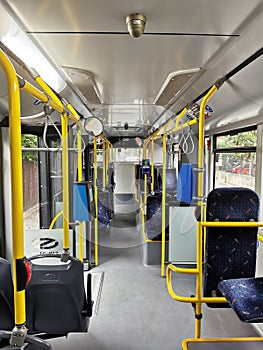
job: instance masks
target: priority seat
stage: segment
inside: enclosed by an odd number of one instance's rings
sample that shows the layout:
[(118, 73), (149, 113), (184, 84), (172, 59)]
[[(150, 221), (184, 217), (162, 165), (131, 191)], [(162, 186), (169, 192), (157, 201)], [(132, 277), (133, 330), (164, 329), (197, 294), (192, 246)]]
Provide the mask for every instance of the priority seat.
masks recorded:
[[(92, 312), (91, 289), (91, 285), (90, 274), (88, 275), (89, 279), (87, 285), (89, 291), (87, 299), (84, 284), (83, 263), (75, 258), (70, 257), (68, 261), (64, 263), (59, 263), (61, 255), (44, 255), (30, 258), (32, 265), (32, 274), (31, 279), (26, 288), (27, 324), (30, 333), (45, 333), (49, 336), (61, 336), (66, 335), (70, 332), (86, 332), (89, 325), (89, 318)], [(49, 259), (56, 259), (59, 261), (44, 262), (40, 263), (43, 257)], [(33, 262), (34, 258), (38, 260)]]
[[(249, 227), (207, 227), (206, 234), (206, 254), (204, 264), (204, 296), (209, 297), (217, 296), (218, 297), (222, 296), (217, 284), (223, 280), (239, 278), (250, 278), (255, 276), (257, 237), (257, 228)], [(258, 221), (259, 199), (256, 193), (250, 189), (234, 187), (232, 188), (221, 188), (215, 189), (209, 193), (207, 200), (206, 220), (218, 222), (241, 222)], [(207, 305), (211, 307), (229, 307), (228, 303), (208, 303)]]

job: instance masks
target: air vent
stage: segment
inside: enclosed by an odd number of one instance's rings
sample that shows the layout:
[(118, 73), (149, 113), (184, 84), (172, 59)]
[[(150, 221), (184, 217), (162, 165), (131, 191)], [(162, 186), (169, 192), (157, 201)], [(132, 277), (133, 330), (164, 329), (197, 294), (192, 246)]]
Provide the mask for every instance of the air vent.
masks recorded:
[(191, 83), (191, 78), (201, 69), (199, 68), (193, 68), (195, 69), (183, 70), (174, 72), (168, 75), (167, 79), (166, 79), (156, 97), (153, 102), (154, 104), (162, 106), (166, 106), (169, 103), (174, 103), (177, 96), (183, 90), (185, 90), (190, 87)]
[(89, 104), (94, 105), (103, 103), (102, 102), (102, 98), (97, 84), (93, 73), (89, 71), (77, 68), (62, 66), (63, 69), (69, 78), (70, 80), (77, 88), (85, 98)]

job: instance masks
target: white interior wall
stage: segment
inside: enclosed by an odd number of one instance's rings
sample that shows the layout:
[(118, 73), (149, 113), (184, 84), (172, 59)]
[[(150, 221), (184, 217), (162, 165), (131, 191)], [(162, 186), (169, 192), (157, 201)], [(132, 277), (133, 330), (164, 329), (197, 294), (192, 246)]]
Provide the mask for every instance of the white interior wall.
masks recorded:
[(115, 181), (116, 185), (115, 190), (115, 194), (129, 194), (134, 193), (134, 183), (135, 179), (134, 174), (134, 164), (132, 163), (115, 163), (114, 167), (115, 175)]
[[(162, 147), (158, 145), (155, 142), (154, 147), (154, 164), (162, 164), (163, 158), (163, 156)], [(147, 156), (150, 160), (151, 162), (151, 144), (149, 144), (148, 150), (148, 154)]]

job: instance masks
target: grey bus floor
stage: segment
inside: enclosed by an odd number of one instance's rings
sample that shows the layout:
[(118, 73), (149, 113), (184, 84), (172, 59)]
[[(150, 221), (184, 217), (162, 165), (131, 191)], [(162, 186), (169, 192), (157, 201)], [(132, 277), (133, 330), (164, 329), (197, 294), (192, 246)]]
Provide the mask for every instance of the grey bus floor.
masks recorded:
[[(87, 333), (71, 333), (67, 337), (50, 340), (54, 350), (65, 350), (69, 349), (84, 350), (170, 350), (181, 349), (182, 340), (194, 336), (195, 323), (193, 310), (191, 305), (173, 300), (168, 293), (166, 286), (166, 280), (160, 276), (161, 272), (160, 266), (145, 266), (142, 262), (140, 237), (136, 227), (136, 221), (133, 214), (116, 215), (109, 232), (99, 232), (100, 239), (99, 250), (99, 266), (91, 270), (95, 273), (103, 271), (105, 274), (98, 314), (91, 318), (90, 326)], [(212, 309), (203, 305), (202, 337), (237, 337), (258, 336), (252, 325), (241, 323), (231, 309)], [(188, 296), (195, 293), (195, 283), (193, 275), (176, 274), (172, 277), (177, 294)]]

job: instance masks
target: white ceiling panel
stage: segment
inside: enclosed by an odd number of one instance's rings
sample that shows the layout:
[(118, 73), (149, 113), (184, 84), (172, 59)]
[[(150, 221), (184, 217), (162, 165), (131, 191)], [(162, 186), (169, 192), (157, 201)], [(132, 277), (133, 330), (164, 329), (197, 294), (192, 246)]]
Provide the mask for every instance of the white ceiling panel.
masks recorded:
[(136, 12), (142, 12), (147, 18), (146, 32), (208, 33), (215, 34), (233, 34), (244, 19), (261, 1), (259, 0), (197, 0), (186, 0), (182, 1), (168, 0), (100, 0), (93, 1), (89, 0), (25, 0), (27, 1), (8, 0), (7, 2), (14, 9), (28, 30), (35, 31), (100, 31), (98, 32), (111, 31), (126, 32), (125, 17), (130, 14)]
[[(30, 39), (38, 45), (58, 70), (64, 79), (69, 79), (60, 67), (65, 66), (86, 70), (92, 73), (100, 91), (105, 105), (93, 106), (109, 126), (122, 119), (119, 107), (110, 107), (124, 104), (128, 105), (127, 113), (123, 112), (123, 117), (142, 125), (149, 125), (158, 118), (159, 108), (143, 108), (144, 116), (139, 115), (141, 109), (135, 106), (152, 104), (167, 76), (173, 72), (200, 67), (196, 80), (191, 88), (178, 98), (171, 111), (163, 116), (164, 120), (184, 106), (214, 83), (218, 79), (241, 63), (262, 46), (261, 34), (263, 30), (263, 0), (187, 0), (181, 1), (177, 0), (95, 0), (20, 0), (0, 0), (1, 3), (24, 29)], [(212, 101), (215, 107), (215, 112), (210, 122), (214, 125), (226, 114), (238, 120), (237, 106), (244, 111), (244, 115), (259, 113), (261, 101), (261, 81), (260, 76), (262, 61), (254, 69), (239, 75), (229, 84), (222, 87)], [(125, 23), (125, 16), (135, 12), (142, 12), (147, 18), (145, 33), (140, 39), (134, 39), (129, 36)]]
[(209, 58), (220, 46), (227, 38), (201, 37), (161, 37), (157, 39), (152, 37), (143, 37), (138, 40), (135, 40), (129, 37), (117, 36), (86, 36), (76, 37), (72, 35), (36, 35), (35, 37), (44, 48), (48, 55), (60, 66), (67, 66), (90, 70), (94, 75), (98, 85), (100, 87), (104, 102), (109, 103), (132, 103), (136, 100), (141, 100), (147, 103), (152, 103), (160, 88), (167, 76), (174, 71), (196, 67), (202, 67)]

